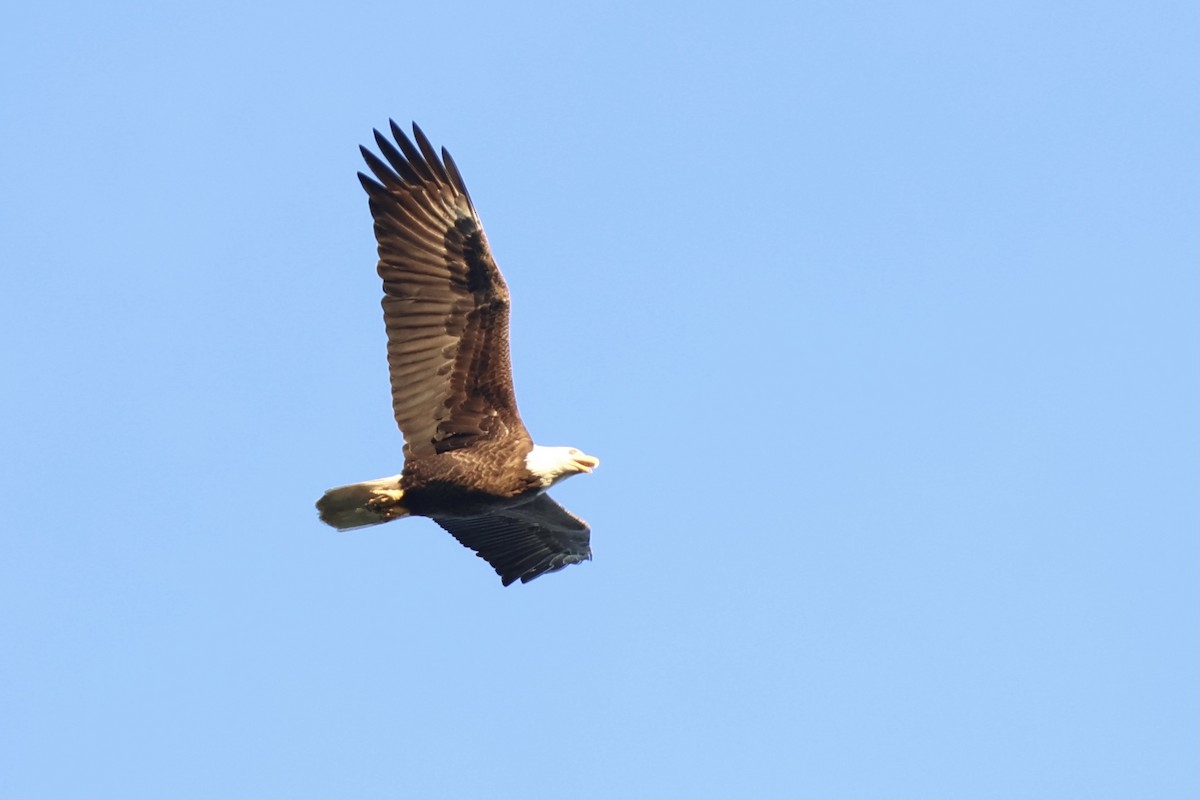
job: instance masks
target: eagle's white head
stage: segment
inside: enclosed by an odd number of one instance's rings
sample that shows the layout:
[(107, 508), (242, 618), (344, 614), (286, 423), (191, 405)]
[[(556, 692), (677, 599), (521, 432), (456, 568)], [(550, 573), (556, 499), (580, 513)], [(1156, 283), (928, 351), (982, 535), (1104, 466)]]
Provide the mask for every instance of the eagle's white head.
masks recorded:
[(566, 478), (579, 473), (590, 473), (600, 464), (599, 459), (572, 447), (542, 446), (535, 444), (526, 457), (526, 468), (539, 479), (542, 489), (546, 489)]

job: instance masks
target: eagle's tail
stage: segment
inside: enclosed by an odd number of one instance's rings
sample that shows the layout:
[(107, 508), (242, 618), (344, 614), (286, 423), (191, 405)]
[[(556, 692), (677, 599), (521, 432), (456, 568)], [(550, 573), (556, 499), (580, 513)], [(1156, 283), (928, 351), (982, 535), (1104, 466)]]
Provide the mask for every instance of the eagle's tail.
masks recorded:
[(345, 530), (379, 524), (403, 517), (410, 513), (402, 504), (404, 492), (400, 487), (400, 475), (338, 487), (326, 491), (316, 504), (321, 520), (339, 530)]

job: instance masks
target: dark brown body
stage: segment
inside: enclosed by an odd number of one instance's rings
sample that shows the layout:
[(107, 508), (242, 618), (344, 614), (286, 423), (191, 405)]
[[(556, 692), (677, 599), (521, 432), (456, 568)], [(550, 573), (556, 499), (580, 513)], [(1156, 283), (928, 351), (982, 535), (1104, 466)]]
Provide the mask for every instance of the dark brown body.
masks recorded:
[(399, 485), (404, 493), (402, 505), (410, 514), (435, 518), (473, 517), (527, 502), (535, 497), (542, 488), (537, 478), (525, 468), (525, 457), (532, 446), (518, 443), (492, 441), (477, 445), (467, 450), (454, 450), (406, 463)]

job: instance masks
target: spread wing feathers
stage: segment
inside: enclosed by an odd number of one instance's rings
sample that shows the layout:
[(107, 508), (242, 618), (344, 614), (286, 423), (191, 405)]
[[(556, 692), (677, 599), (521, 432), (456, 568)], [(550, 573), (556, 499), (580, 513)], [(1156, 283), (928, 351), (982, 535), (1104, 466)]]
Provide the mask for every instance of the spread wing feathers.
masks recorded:
[(383, 311), (388, 335), (388, 355), (395, 418), (405, 437), (405, 457), (431, 455), (507, 435), (528, 438), (516, 407), (509, 358), (509, 295), (457, 166), (444, 148), (440, 158), (419, 127), (413, 125), (415, 144), (391, 121), (395, 144), (377, 130), (374, 136), (383, 160), (365, 148), (360, 148), (374, 179), (360, 172), (359, 179), (369, 195), (380, 261), (377, 268), (384, 285)]
[(542, 575), (591, 558), (590, 531), (586, 523), (566, 510), (547, 495), (543, 494), (530, 503), (486, 516), (471, 518), (434, 518), (439, 525), (492, 566), (501, 577), (503, 585), (507, 586), (519, 579), (528, 582)]

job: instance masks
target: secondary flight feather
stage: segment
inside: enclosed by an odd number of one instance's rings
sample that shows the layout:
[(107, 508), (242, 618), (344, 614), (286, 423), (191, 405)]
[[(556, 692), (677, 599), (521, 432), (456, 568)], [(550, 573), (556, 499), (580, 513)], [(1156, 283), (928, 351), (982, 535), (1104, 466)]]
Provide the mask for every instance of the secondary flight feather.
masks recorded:
[(404, 467), (400, 475), (330, 489), (316, 504), (322, 521), (340, 530), (375, 525), (408, 516), (427, 516), (493, 566), (505, 586), (517, 580), (524, 582), (591, 558), (589, 527), (544, 492), (566, 477), (595, 470), (600, 460), (573, 447), (548, 447), (534, 444), (518, 413), (511, 373), (508, 330), (510, 302), (508, 288), (494, 260), (481, 223), (456, 164), (444, 147), (439, 154), (414, 122), (412, 140), (392, 121), (390, 140), (378, 131), (373, 132), (380, 156), (360, 147), (371, 175), (357, 175), (369, 197), (378, 249), (394, 415), (404, 437)]

